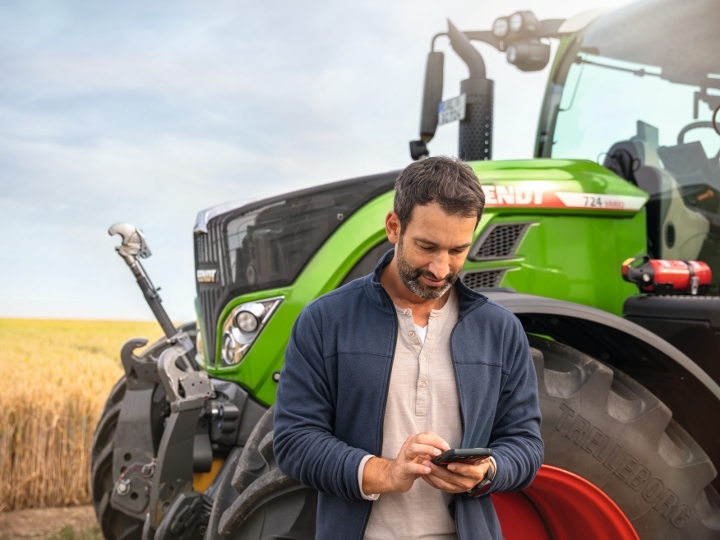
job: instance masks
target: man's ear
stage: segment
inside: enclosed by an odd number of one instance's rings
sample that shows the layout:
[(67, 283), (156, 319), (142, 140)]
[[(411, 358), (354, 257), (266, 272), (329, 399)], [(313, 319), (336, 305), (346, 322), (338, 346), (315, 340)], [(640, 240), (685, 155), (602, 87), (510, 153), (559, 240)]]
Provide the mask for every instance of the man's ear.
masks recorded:
[(394, 244), (397, 244), (401, 233), (401, 226), (400, 221), (398, 215), (394, 211), (390, 211), (386, 217), (385, 225), (386, 229), (386, 233), (389, 241)]

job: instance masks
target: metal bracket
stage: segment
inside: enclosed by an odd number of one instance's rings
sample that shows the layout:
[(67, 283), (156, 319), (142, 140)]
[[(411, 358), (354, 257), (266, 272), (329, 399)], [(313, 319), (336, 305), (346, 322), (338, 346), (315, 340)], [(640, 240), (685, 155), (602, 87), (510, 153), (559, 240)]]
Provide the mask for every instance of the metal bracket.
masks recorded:
[(167, 420), (158, 451), (155, 474), (150, 497), (149, 512), (142, 536), (146, 540), (152, 537), (165, 518), (174, 519), (169, 509), (174, 508), (178, 511), (185, 507), (185, 503), (176, 505), (172, 502), (184, 493), (189, 494), (194, 493), (192, 484), (193, 478), (194, 448), (199, 418), (203, 414), (206, 400), (210, 399), (215, 391), (206, 372), (195, 370), (188, 359), (188, 354), (194, 347), (187, 334), (181, 333), (173, 338), (177, 342), (161, 353), (158, 362), (158, 373), (171, 407), (171, 413)]
[(149, 359), (139, 357), (134, 354), (135, 350), (146, 345), (148, 340), (144, 338), (134, 338), (127, 341), (122, 347), (120, 356), (126, 375), (128, 387), (142, 388), (153, 388), (155, 384), (160, 383), (157, 363), (151, 355)]
[(197, 408), (201, 408), (206, 400), (212, 396), (213, 390), (210, 380), (206, 372), (202, 371), (196, 371), (190, 363), (187, 357), (188, 353), (193, 350), (193, 344), (187, 334), (181, 333), (175, 337), (177, 344), (165, 350), (159, 358), (157, 369), (160, 379), (165, 389), (168, 400), (171, 404), (171, 411), (179, 411)]

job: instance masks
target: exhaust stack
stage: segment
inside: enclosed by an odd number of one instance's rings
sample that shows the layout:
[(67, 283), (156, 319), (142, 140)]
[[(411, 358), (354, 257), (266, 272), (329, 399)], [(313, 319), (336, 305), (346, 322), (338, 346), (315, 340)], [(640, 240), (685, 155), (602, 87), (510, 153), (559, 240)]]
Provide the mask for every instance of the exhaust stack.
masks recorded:
[(460, 121), (458, 149), (458, 157), (464, 161), (487, 160), (492, 158), (493, 113), (494, 91), (494, 82), (486, 77), (485, 64), (479, 51), (471, 44), (469, 39), (448, 20), (448, 35), (453, 49), (467, 65), (469, 70), (469, 78), (461, 82), (461, 94), (466, 94), (466, 107), (465, 118)]

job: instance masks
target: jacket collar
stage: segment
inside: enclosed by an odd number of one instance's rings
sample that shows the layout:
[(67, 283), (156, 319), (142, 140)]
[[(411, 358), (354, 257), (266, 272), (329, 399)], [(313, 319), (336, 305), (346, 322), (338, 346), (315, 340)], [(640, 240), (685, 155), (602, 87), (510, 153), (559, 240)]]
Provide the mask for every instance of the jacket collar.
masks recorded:
[[(381, 275), (383, 270), (392, 260), (396, 250), (393, 248), (382, 256), (372, 273), (365, 278), (365, 289), (372, 302), (380, 309), (385, 312), (395, 314), (395, 310), (392, 301), (380, 282)], [(454, 285), (457, 295), (459, 307), (459, 319), (461, 319), (471, 310), (482, 305), (488, 301), (487, 297), (471, 289), (464, 284), (459, 278)]]

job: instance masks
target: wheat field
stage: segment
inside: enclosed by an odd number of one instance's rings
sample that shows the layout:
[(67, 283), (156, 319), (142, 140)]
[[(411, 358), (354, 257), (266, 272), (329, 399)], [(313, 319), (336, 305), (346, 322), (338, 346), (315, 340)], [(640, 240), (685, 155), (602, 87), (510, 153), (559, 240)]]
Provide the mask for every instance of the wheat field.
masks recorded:
[(152, 342), (163, 333), (156, 322), (136, 322), (0, 319), (0, 511), (85, 504), (90, 502), (89, 484), (90, 454), (93, 432), (108, 393), (123, 372), (119, 355), (122, 344), (131, 337), (146, 337)]

